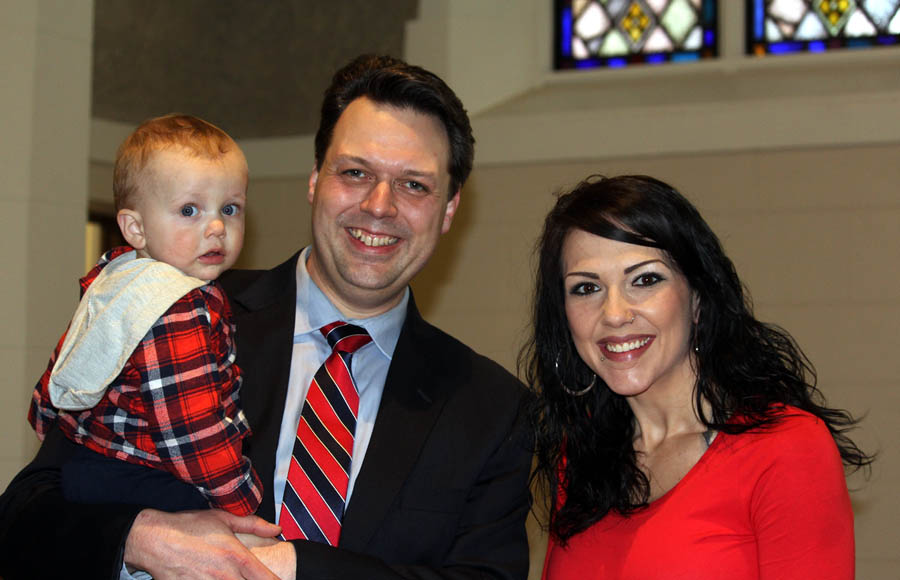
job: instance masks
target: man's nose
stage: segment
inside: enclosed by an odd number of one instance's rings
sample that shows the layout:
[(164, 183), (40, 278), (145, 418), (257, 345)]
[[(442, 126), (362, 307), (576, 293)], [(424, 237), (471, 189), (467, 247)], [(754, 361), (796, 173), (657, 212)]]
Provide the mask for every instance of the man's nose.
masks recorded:
[(397, 209), (395, 203), (395, 195), (390, 182), (383, 180), (378, 180), (360, 204), (360, 208), (365, 212), (377, 218), (385, 218), (397, 216)]

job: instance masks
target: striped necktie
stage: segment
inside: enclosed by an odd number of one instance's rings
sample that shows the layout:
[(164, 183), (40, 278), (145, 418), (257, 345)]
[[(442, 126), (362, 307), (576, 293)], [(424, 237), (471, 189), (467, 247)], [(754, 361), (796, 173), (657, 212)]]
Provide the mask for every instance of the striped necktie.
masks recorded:
[(282, 537), (287, 540), (306, 539), (334, 546), (338, 543), (345, 504), (359, 401), (359, 396), (350, 371), (351, 356), (356, 350), (373, 340), (365, 329), (339, 321), (320, 328), (332, 348), (332, 352), (315, 374), (302, 409), (284, 493), (279, 523), (282, 528)]

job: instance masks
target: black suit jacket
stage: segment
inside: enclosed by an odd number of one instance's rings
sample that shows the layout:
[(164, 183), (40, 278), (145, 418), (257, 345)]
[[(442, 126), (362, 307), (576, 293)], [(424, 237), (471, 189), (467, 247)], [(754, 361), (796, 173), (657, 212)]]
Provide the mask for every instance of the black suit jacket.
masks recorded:
[[(528, 553), (524, 523), (529, 504), (527, 484), (531, 455), (521, 415), (524, 392), (520, 383), (499, 366), (422, 320), (412, 299), (389, 370), (372, 437), (344, 517), (340, 542), (336, 548), (303, 541), (294, 542), (298, 557), (298, 578), (370, 579), (407, 578), (526, 578)], [(296, 256), (269, 271), (233, 271), (221, 278), (235, 311), (238, 362), (245, 374), (240, 396), (254, 435), (243, 446), (264, 483), (264, 497), (258, 515), (274, 521), (272, 490), (275, 453), (289, 377), (296, 292)], [(66, 541), (61, 571), (97, 570), (91, 577), (109, 577), (121, 559), (120, 546), (139, 508), (132, 506), (79, 506), (64, 503), (58, 493), (58, 472), (54, 471), (67, 440), (59, 436), (46, 442), (35, 461), (10, 486), (0, 503), (0, 538), (16, 545), (0, 552), (25, 566), (48, 547)], [(110, 542), (103, 550), (84, 542), (79, 518), (100, 529)], [(61, 518), (51, 534), (35, 518)], [(0, 572), (9, 580), (17, 568), (0, 565)]]

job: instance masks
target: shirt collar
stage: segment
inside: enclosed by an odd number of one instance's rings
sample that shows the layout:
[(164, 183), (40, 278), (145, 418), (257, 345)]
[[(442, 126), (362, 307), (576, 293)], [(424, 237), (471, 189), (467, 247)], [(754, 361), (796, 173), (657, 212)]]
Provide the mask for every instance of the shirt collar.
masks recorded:
[(365, 328), (378, 348), (388, 359), (392, 359), (393, 354), (405, 319), (409, 297), (409, 288), (405, 288), (401, 301), (388, 311), (373, 317), (361, 319), (345, 319), (344, 315), (336, 308), (311, 278), (305, 265), (311, 250), (311, 245), (302, 251), (297, 263), (296, 275), (297, 281), (297, 296), (294, 335), (310, 333), (334, 321), (342, 320)]

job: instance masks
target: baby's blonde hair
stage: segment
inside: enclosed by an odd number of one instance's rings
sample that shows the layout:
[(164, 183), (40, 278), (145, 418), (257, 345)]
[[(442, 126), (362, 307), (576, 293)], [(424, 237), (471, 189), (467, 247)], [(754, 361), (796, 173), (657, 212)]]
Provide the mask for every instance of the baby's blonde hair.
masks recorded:
[(233, 150), (241, 151), (229, 135), (221, 129), (203, 120), (193, 116), (174, 113), (144, 121), (119, 147), (115, 162), (113, 180), (113, 191), (116, 210), (127, 208), (131, 210), (139, 185), (141, 172), (145, 169), (151, 158), (153, 153), (173, 147), (183, 147), (189, 154), (210, 159), (218, 159)]

